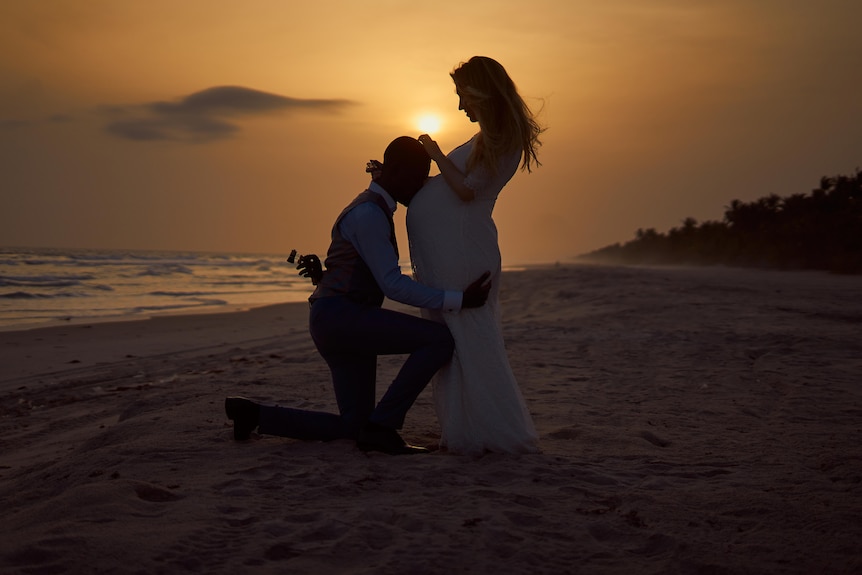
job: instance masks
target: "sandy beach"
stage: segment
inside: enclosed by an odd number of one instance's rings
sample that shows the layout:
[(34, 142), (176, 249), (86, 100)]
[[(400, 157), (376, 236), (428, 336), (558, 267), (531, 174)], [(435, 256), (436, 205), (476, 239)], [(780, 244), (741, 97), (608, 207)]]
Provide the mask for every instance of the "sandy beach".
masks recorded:
[[(334, 573), (401, 574), (474, 573), (696, 574), (861, 573), (862, 564), (862, 276), (715, 268), (638, 268), (563, 265), (504, 274), (504, 328), (510, 357), (541, 436), (542, 454), (470, 458), (441, 452), (405, 458), (362, 453), (350, 442), (308, 443), (269, 436), (236, 443), (222, 407), (226, 394), (314, 409), (335, 410), (328, 370), (307, 334), (307, 304), (286, 304), (233, 313), (161, 317), (140, 321), (61, 326), (0, 334), (0, 496), (4, 513), (0, 532), (0, 572), (5, 574)], [(428, 388), (409, 415), (403, 434), (410, 442), (435, 447), (439, 431)], [(380, 393), (404, 358), (380, 358)]]

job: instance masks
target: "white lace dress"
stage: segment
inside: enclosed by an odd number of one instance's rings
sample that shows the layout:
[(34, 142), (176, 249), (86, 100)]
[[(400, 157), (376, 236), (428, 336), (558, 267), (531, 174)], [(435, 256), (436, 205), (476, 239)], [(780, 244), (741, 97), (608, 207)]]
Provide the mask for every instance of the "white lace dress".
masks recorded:
[[(434, 401), (442, 430), (441, 445), (452, 452), (475, 455), (488, 451), (506, 453), (528, 453), (538, 451), (536, 430), (510, 366), (502, 337), (499, 293), (501, 278), (501, 260), (492, 213), (498, 194), (517, 170), (521, 154), (515, 152), (500, 165), (497, 176), (490, 178), (482, 168), (474, 169), (467, 177), (466, 184), (477, 192), (476, 200), (462, 202), (440, 174), (429, 180), (411, 202), (407, 212), (407, 224), (414, 277), (421, 283), (443, 289), (462, 290), (486, 271), (491, 271), (492, 290), (485, 306), (475, 309), (466, 309), (456, 313), (423, 311), (425, 316), (448, 324), (456, 344), (453, 360), (436, 375), (433, 384)], [(452, 151), (448, 156), (463, 172), (475, 138)]]

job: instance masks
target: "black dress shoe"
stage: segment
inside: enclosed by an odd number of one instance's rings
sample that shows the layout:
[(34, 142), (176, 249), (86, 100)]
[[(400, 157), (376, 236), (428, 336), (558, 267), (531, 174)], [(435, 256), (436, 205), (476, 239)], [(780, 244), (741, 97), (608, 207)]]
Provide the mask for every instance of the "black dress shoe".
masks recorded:
[(367, 423), (360, 432), (357, 441), (357, 447), (364, 452), (375, 451), (386, 453), (391, 455), (414, 454), (429, 453), (428, 449), (421, 447), (408, 445), (400, 436), (395, 429), (387, 428), (371, 423)]
[(225, 410), (228, 418), (234, 422), (234, 440), (248, 440), (251, 434), (259, 425), (259, 421), (260, 405), (248, 399), (240, 397), (229, 397), (225, 399)]

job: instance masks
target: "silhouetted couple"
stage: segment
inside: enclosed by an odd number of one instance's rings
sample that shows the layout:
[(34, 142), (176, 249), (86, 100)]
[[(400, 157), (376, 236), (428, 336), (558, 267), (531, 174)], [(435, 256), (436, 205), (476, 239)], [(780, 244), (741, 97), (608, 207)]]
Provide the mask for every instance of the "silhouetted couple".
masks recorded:
[[(434, 378), (434, 401), (441, 428), (441, 446), (455, 453), (478, 454), (485, 452), (525, 453), (538, 451), (536, 430), (508, 361), (502, 335), (499, 304), (501, 260), (492, 213), (497, 196), (518, 169), (535, 166), (540, 130), (503, 67), (491, 58), (474, 57), (451, 72), (460, 106), (471, 122), (479, 123), (480, 133), (445, 156), (430, 136), (396, 138), (387, 148), (381, 168), (370, 184), (336, 219), (324, 271), (315, 257), (300, 262), (302, 271), (318, 283), (311, 298), (310, 329), (313, 340), (331, 370), (339, 415), (264, 405), (241, 398), (228, 398), (225, 406), (237, 439), (245, 439), (253, 432), (313, 440), (356, 438), (359, 448), (396, 454), (426, 451), (406, 444), (399, 435), (406, 414), (422, 390)], [(392, 216), (397, 202), (408, 206), (407, 222), (414, 279), (401, 274)], [(374, 405), (378, 354), (410, 354), (381, 400)], [(423, 318), (380, 308), (384, 297), (422, 309)], [(427, 180), (432, 158), (441, 174)]]

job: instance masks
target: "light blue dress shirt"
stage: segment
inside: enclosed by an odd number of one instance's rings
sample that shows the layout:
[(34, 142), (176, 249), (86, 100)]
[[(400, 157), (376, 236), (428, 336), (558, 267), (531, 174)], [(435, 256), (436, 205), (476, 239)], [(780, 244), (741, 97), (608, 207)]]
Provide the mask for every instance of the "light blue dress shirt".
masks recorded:
[[(441, 290), (420, 284), (401, 272), (395, 248), (390, 240), (390, 224), (385, 214), (374, 203), (366, 202), (353, 208), (344, 216), (339, 224), (339, 230), (344, 238), (351, 242), (367, 265), (387, 298), (404, 304), (427, 309), (438, 309), (446, 311), (457, 311), (461, 309), (463, 295), (462, 291)], [(372, 182), (368, 189), (382, 196), (393, 213), (398, 205), (395, 201), (377, 182)]]

